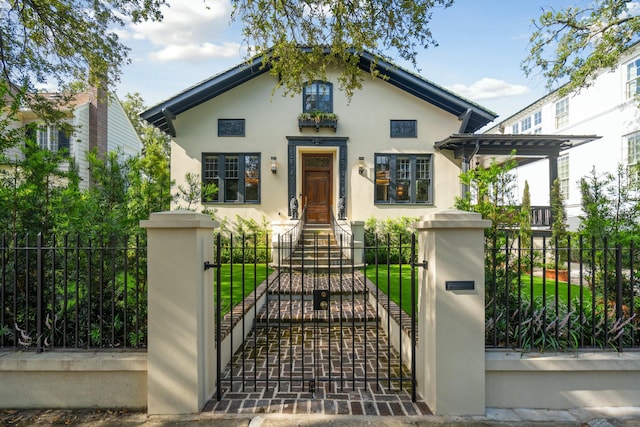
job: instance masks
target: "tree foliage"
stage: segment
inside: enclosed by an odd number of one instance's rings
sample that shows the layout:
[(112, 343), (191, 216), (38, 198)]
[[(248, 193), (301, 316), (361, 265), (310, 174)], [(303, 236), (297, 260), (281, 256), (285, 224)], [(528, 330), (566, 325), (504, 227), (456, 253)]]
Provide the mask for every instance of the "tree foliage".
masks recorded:
[(569, 7), (565, 9), (557, 10), (552, 7), (544, 8), (540, 17), (534, 22), (535, 30), (531, 36), (529, 54), (521, 65), (527, 77), (539, 70), (546, 81), (548, 89), (553, 89), (557, 86), (563, 84), (559, 91), (561, 96), (590, 85), (601, 69), (614, 69), (619, 63), (621, 56), (631, 49), (640, 39), (640, 9), (635, 2), (628, 0), (594, 0), (585, 7)]
[(583, 214), (581, 218), (580, 232), (585, 236), (589, 237), (593, 236), (599, 239), (606, 237), (618, 243), (627, 243), (632, 240), (637, 241), (640, 231), (640, 189), (637, 179), (630, 178), (625, 168), (619, 164), (616, 173), (599, 173), (594, 166), (589, 174), (580, 180)]
[(265, 55), (263, 65), (272, 66), (270, 72), (279, 78), (279, 83), (290, 93), (299, 93), (305, 82), (313, 80), (326, 80), (326, 72), (333, 67), (340, 67), (342, 71), (338, 80), (342, 89), (350, 96), (361, 86), (364, 76), (358, 67), (359, 55), (366, 50), (376, 53), (385, 52), (396, 52), (401, 58), (410, 61), (415, 67), (417, 48), (437, 45), (428, 26), (435, 7), (449, 7), (454, 0), (435, 0), (401, 1), (394, 0), (374, 1), (367, 0), (358, 2), (318, 0), (310, 1), (283, 0), (277, 1), (259, 0), (255, 1), (235, 0), (232, 18), (242, 22), (244, 42), (258, 55)]
[[(0, 108), (3, 112), (3, 118), (0, 122), (0, 151), (20, 141), (19, 135), (11, 131), (11, 122), (19, 108), (27, 105), (44, 123), (57, 123), (62, 117), (61, 108), (77, 93), (85, 89), (86, 84), (98, 87), (109, 87), (119, 79), (121, 67), (128, 62), (128, 48), (120, 42), (113, 28), (124, 25), (126, 17), (135, 22), (163, 19), (159, 8), (165, 4), (165, 0), (120, 0), (107, 2), (86, 0), (5, 0), (0, 3)], [(53, 84), (61, 96), (57, 98), (42, 96), (39, 89)]]
[(516, 161), (510, 157), (503, 163), (499, 163), (493, 158), (488, 167), (479, 166), (461, 174), (460, 179), (462, 183), (467, 185), (471, 190), (464, 197), (456, 198), (455, 207), (462, 210), (481, 213), (483, 218), (491, 221), (491, 227), (485, 231), (488, 242), (499, 236), (504, 230), (515, 229), (520, 222), (520, 211), (515, 202), (516, 178), (512, 171), (516, 166)]

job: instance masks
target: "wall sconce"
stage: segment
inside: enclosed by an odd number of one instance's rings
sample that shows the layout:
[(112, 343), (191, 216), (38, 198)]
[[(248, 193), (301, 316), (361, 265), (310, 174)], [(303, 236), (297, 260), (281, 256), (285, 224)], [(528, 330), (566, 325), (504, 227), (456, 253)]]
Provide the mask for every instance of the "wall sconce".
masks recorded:
[(360, 175), (363, 175), (365, 171), (365, 168), (364, 157), (359, 157), (358, 160), (359, 160), (358, 165), (358, 171)]
[(274, 175), (277, 171), (277, 157), (273, 156), (271, 158), (271, 171)]

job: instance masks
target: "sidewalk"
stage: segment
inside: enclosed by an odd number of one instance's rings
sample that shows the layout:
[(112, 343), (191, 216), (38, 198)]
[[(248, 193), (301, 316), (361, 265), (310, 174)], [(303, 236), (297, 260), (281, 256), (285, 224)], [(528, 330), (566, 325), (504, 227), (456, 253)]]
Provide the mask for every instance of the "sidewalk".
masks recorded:
[(488, 408), (485, 416), (469, 417), (443, 417), (437, 416), (391, 417), (310, 415), (289, 415), (277, 414), (255, 415), (249, 414), (235, 415), (206, 413), (178, 416), (149, 416), (143, 412), (131, 412), (123, 410), (0, 410), (0, 426), (87, 426), (108, 427), (125, 426), (171, 427), (202, 426), (229, 427), (265, 427), (322, 426), (329, 425), (334, 427), (351, 426), (414, 427), (441, 426), (585, 426), (598, 427), (621, 426), (640, 426), (640, 407), (622, 407), (620, 408), (587, 408), (568, 410), (514, 409), (502, 409)]

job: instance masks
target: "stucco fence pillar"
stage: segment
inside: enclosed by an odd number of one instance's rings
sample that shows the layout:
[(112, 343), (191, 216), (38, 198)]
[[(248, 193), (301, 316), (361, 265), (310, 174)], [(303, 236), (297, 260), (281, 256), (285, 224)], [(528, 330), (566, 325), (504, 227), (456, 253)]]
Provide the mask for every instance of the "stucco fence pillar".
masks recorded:
[(484, 274), (484, 229), (490, 225), (490, 221), (482, 220), (480, 214), (453, 210), (447, 210), (423, 216), (413, 227), (419, 232), (419, 246), (418, 261), (427, 260), (428, 268), (419, 270), (418, 324), (419, 328), (416, 368), (418, 390), (431, 410), (437, 415), (481, 415), (485, 413), (485, 357), (484, 334), (485, 327)]
[(213, 282), (213, 269), (205, 270), (203, 265), (208, 261), (213, 262), (213, 229), (218, 226), (209, 216), (191, 211), (172, 211), (151, 214), (150, 219), (141, 222), (141, 226), (147, 229), (148, 244), (148, 328), (147, 373), (147, 405), (149, 414), (183, 414), (199, 412), (214, 393), (216, 378), (215, 328)]

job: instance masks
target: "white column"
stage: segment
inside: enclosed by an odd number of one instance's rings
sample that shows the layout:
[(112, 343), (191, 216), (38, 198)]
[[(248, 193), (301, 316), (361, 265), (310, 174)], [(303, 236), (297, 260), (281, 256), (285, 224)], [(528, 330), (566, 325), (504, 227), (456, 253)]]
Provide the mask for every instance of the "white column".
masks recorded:
[(419, 232), (419, 250), (418, 261), (428, 260), (428, 268), (420, 270), (419, 283), (419, 305), (418, 312), (419, 336), (417, 354), (417, 372), (418, 390), (431, 410), (438, 415), (480, 415), (485, 413), (485, 359), (484, 336), (485, 326), (484, 306), (484, 245), (483, 230), (490, 225), (490, 221), (482, 220), (479, 214), (468, 212), (449, 210), (423, 216), (414, 226)]
[(149, 414), (177, 414), (198, 413), (212, 395), (215, 387), (215, 329), (213, 281), (213, 269), (204, 270), (205, 261), (213, 262), (213, 229), (218, 226), (209, 216), (189, 211), (151, 213), (150, 220), (141, 221), (141, 226), (147, 229), (148, 243), (148, 330), (147, 405)]

